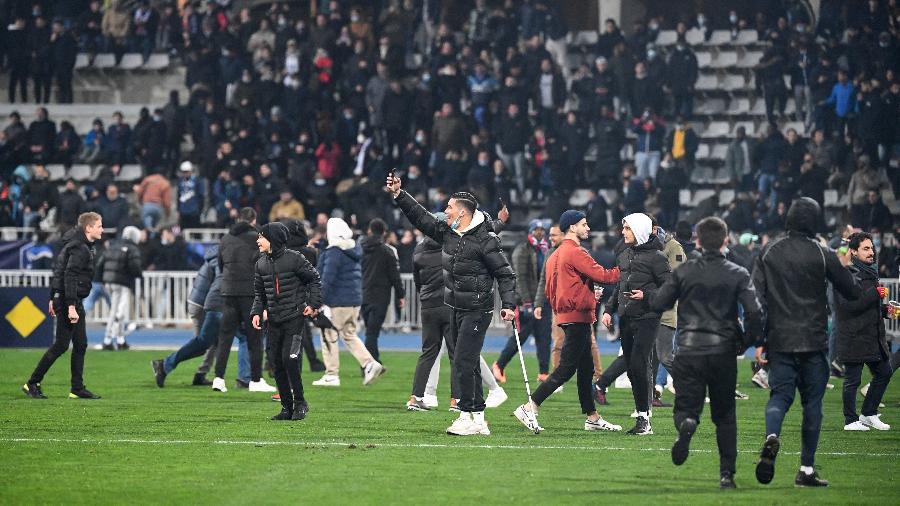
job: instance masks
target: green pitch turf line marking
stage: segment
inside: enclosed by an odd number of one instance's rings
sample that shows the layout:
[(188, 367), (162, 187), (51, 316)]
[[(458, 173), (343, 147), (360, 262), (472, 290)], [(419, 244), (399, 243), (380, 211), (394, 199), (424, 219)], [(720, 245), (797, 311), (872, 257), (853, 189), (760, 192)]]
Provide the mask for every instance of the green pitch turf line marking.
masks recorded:
[[(345, 447), (353, 445), (357, 446), (370, 444), (361, 442), (317, 441), (255, 441), (241, 440), (237, 441), (221, 440), (155, 440), (133, 439), (93, 439), (37, 438), (0, 438), (0, 443), (69, 443), (92, 444), (136, 444), (159, 445), (241, 445), (264, 446), (305, 446), (309, 447), (324, 446)], [(374, 447), (403, 448), (436, 448), (457, 449), (461, 448), (523, 450), (567, 450), (669, 452), (671, 448), (635, 448), (588, 446), (576, 446), (508, 445), (469, 445), (418, 443), (370, 443)], [(820, 452), (816, 455), (835, 456), (849, 456), (900, 457), (900, 453)], [(713, 450), (691, 450), (692, 453), (713, 453)], [(781, 451), (781, 455), (799, 455), (801, 452), (787, 452)], [(739, 453), (758, 453), (758, 450), (739, 450)]]

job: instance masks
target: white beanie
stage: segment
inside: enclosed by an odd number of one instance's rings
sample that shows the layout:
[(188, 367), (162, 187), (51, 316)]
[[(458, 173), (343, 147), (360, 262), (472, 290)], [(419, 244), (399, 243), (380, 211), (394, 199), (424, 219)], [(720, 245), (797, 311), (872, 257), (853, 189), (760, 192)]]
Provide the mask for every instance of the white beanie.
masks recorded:
[(353, 241), (353, 232), (347, 223), (342, 218), (329, 218), (327, 222), (326, 233), (329, 246), (334, 246), (344, 250), (355, 248), (355, 241)]
[(652, 221), (646, 214), (640, 213), (634, 213), (627, 216), (623, 219), (623, 224), (627, 224), (631, 229), (635, 236), (636, 241), (636, 245), (642, 245), (648, 241), (652, 232)]
[(136, 244), (140, 243), (141, 237), (141, 230), (134, 226), (128, 226), (123, 229), (122, 234), (122, 238)]

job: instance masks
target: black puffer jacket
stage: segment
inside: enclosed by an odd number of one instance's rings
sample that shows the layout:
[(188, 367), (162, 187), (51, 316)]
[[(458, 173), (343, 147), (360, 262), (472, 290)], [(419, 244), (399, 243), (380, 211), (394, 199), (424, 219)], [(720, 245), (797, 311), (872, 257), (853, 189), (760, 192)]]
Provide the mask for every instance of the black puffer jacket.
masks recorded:
[[(660, 319), (660, 312), (652, 310), (649, 306), (647, 301), (653, 298), (656, 292), (671, 276), (671, 269), (667, 259), (661, 250), (661, 244), (657, 236), (652, 234), (646, 243), (632, 247), (626, 247), (617, 255), (617, 264), (621, 273), (619, 282), (606, 310), (610, 315), (619, 312), (619, 316), (634, 319)], [(633, 300), (625, 296), (624, 292), (633, 290), (642, 290), (645, 295), (643, 300)]]
[[(748, 271), (727, 259), (719, 252), (704, 253), (701, 258), (691, 260), (678, 267), (667, 281), (649, 301), (650, 308), (657, 313), (672, 308), (678, 300), (677, 327), (678, 331), (676, 335), (678, 355), (703, 355), (733, 353), (742, 353), (750, 346), (761, 340), (762, 323), (760, 306)], [(745, 330), (742, 330), (738, 322), (738, 303), (744, 308)]]
[(363, 304), (388, 304), (391, 299), (391, 289), (393, 288), (397, 298), (405, 298), (405, 291), (400, 276), (398, 259), (394, 252), (382, 239), (370, 236), (359, 239), (363, 250), (362, 262), (363, 280), (363, 292), (362, 298)]
[(498, 283), (502, 308), (513, 310), (516, 306), (516, 276), (501, 248), (499, 238), (493, 230), (493, 224), (488, 216), (481, 212), (476, 212), (468, 229), (460, 233), (453, 231), (446, 222), (438, 220), (405, 191), (401, 191), (395, 201), (412, 224), (426, 235), (442, 245), (442, 265), (444, 273), (444, 303), (458, 310), (491, 312), (494, 307), (494, 279)]
[(439, 307), (444, 305), (444, 284), (442, 264), (442, 249), (440, 244), (427, 237), (416, 246), (413, 255), (413, 277), (417, 288), (422, 309)]
[(94, 273), (94, 256), (93, 243), (89, 242), (81, 228), (75, 227), (65, 234), (62, 240), (64, 244), (56, 258), (51, 281), (51, 298), (62, 303), (62, 307), (81, 304), (81, 300), (89, 295)]
[(280, 224), (274, 223), (266, 226), (277, 225), (282, 235), (274, 231), (268, 236), (272, 247), (271, 253), (262, 254), (256, 263), (254, 278), (254, 300), (250, 315), (262, 315), (263, 310), (267, 310), (269, 320), (274, 323), (280, 323), (300, 317), (305, 307), (309, 306), (317, 309), (322, 305), (321, 282), (318, 272), (303, 255), (296, 251), (285, 248), (287, 236), (286, 228)]
[(278, 221), (282, 223), (288, 228), (288, 238), (286, 244), (286, 248), (299, 252), (314, 266), (318, 264), (318, 249), (308, 246), (309, 242), (309, 238), (304, 227), (303, 223), (297, 220), (289, 219), (282, 219)]
[(891, 355), (886, 342), (886, 332), (883, 318), (886, 317), (885, 307), (876, 289), (879, 285), (879, 280), (875, 272), (851, 266), (849, 270), (860, 284), (860, 294), (857, 300), (848, 300), (837, 293), (835, 294), (837, 339), (837, 352), (839, 360), (844, 363), (861, 363), (885, 360)]
[(838, 259), (835, 252), (820, 244), (813, 237), (819, 221), (819, 205), (811, 199), (805, 197), (794, 201), (788, 213), (786, 224), (789, 233), (768, 243), (761, 251), (755, 262), (752, 277), (761, 304), (766, 316), (764, 334), (768, 351), (789, 353), (820, 351), (828, 348), (826, 328), (829, 311), (826, 280), (831, 282), (836, 291), (848, 299), (856, 300), (859, 294), (859, 285)]
[(135, 279), (141, 276), (142, 272), (141, 267), (142, 263), (140, 250), (137, 245), (127, 239), (120, 239), (111, 243), (102, 255), (100, 266), (102, 267), (102, 282), (116, 284), (128, 287), (133, 290), (135, 285)]
[(238, 222), (231, 227), (228, 232), (220, 241), (218, 262), (223, 274), (220, 290), (223, 296), (254, 296), (254, 281), (253, 267), (259, 257), (259, 253), (256, 243), (258, 233), (252, 225), (246, 222)]

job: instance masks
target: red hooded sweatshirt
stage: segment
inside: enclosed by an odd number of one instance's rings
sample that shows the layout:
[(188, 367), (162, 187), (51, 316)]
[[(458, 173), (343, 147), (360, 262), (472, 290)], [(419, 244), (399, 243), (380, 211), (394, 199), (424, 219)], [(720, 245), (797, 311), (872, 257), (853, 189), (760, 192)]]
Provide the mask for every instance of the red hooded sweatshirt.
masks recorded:
[(613, 284), (619, 281), (620, 273), (618, 267), (608, 270), (597, 264), (584, 248), (571, 239), (565, 239), (545, 263), (546, 275), (545, 293), (555, 314), (557, 324), (576, 323), (594, 323), (596, 319), (596, 302), (591, 281), (604, 284)]

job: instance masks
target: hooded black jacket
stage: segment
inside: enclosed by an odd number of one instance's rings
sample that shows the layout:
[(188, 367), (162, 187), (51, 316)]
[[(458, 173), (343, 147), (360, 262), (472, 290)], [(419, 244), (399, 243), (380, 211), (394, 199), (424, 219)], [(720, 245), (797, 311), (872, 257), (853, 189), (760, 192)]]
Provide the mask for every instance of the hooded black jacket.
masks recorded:
[(443, 277), (441, 245), (433, 240), (427, 237), (416, 246), (413, 255), (413, 273), (414, 281), (419, 293), (419, 298), (422, 309), (439, 307), (444, 305), (444, 281)]
[(886, 315), (885, 308), (877, 291), (879, 280), (875, 273), (852, 266), (848, 268), (860, 285), (860, 297), (855, 300), (848, 300), (839, 293), (835, 293), (837, 340), (837, 354), (842, 363), (862, 363), (886, 360), (891, 356), (886, 340), (885, 324), (883, 319)]
[(813, 236), (819, 221), (820, 208), (815, 201), (806, 196), (794, 201), (788, 212), (786, 224), (787, 234), (772, 241), (762, 248), (760, 254), (755, 261), (752, 276), (759, 300), (766, 316), (764, 334), (768, 351), (790, 353), (819, 351), (828, 349), (826, 329), (829, 310), (827, 296), (827, 280), (832, 283), (836, 291), (847, 299), (854, 300), (859, 297), (859, 286), (850, 273), (840, 262), (834, 252), (816, 241)]
[[(667, 258), (662, 252), (662, 246), (656, 234), (651, 234), (649, 239), (646, 243), (632, 247), (626, 247), (617, 254), (617, 265), (620, 270), (620, 280), (605, 312), (611, 314), (618, 312), (620, 317), (625, 317), (633, 319), (660, 319), (660, 312), (652, 310), (647, 301), (652, 299), (657, 291), (671, 276), (671, 270)], [(633, 300), (625, 296), (624, 292), (633, 290), (642, 290), (646, 296), (641, 300)]]
[(222, 296), (245, 296), (249, 297), (254, 295), (254, 281), (253, 266), (259, 258), (259, 253), (256, 243), (258, 234), (256, 230), (249, 222), (238, 222), (231, 227), (228, 232), (220, 241), (218, 265), (222, 270), (222, 280), (220, 289)]
[(116, 284), (128, 287), (133, 290), (135, 286), (135, 279), (142, 275), (142, 265), (141, 254), (138, 246), (129, 240), (121, 239), (111, 243), (103, 253), (98, 269), (102, 269), (102, 282)]
[(51, 281), (51, 298), (62, 302), (62, 307), (81, 304), (81, 300), (88, 296), (90, 292), (94, 273), (94, 256), (93, 243), (88, 241), (83, 230), (77, 227), (67, 232), (63, 237), (64, 244), (56, 258)]
[(405, 291), (400, 276), (398, 258), (388, 245), (384, 243), (382, 239), (371, 236), (365, 236), (360, 241), (363, 251), (362, 261), (363, 283), (363, 304), (388, 304), (391, 299), (391, 287), (395, 290), (397, 298), (405, 298)]
[[(742, 353), (750, 346), (761, 340), (762, 323), (760, 307), (751, 278), (747, 270), (728, 260), (719, 252), (711, 252), (686, 262), (673, 272), (669, 279), (649, 300), (649, 308), (657, 313), (669, 309), (678, 301), (677, 324), (678, 331), (676, 335), (678, 354), (689, 355), (706, 355), (730, 353)], [(738, 322), (738, 303), (744, 308), (745, 330), (742, 330)]]
[(270, 234), (271, 253), (262, 254), (256, 262), (253, 286), (254, 300), (250, 315), (261, 315), (263, 310), (267, 310), (269, 320), (274, 323), (280, 323), (300, 317), (306, 305), (316, 309), (322, 305), (321, 284), (319, 273), (301, 253), (286, 248), (287, 232), (285, 227), (279, 226), (280, 231)]
[(516, 277), (501, 247), (499, 238), (493, 230), (493, 223), (486, 214), (479, 212), (468, 229), (461, 233), (454, 231), (446, 222), (438, 220), (404, 190), (395, 200), (412, 225), (443, 246), (442, 263), (444, 282), (444, 303), (456, 310), (490, 312), (494, 310), (494, 279), (498, 284), (502, 308), (513, 310), (516, 306)]

